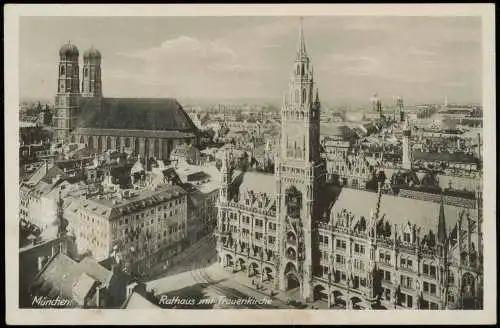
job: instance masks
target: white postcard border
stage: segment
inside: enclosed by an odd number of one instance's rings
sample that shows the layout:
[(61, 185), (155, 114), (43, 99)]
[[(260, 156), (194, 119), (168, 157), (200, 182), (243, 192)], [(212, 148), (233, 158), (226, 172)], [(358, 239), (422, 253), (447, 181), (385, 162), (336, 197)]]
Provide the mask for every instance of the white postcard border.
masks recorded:
[[(5, 251), (6, 283), (6, 312), (8, 324), (231, 324), (477, 324), (496, 322), (496, 194), (496, 143), (495, 125), (496, 119), (495, 74), (495, 25), (494, 4), (428, 4), (394, 5), (307, 5), (303, 4), (291, 5), (146, 5), (61, 5), (37, 4), (15, 5), (5, 5), (4, 33), (5, 131), (4, 136), (5, 166)], [(326, 310), (79, 310), (73, 309), (59, 310), (18, 309), (18, 292), (18, 238), (19, 232), (17, 223), (19, 200), (18, 184), (19, 176), (18, 162), (19, 128), (18, 112), (19, 102), (19, 16), (324, 16), (328, 15), (387, 16), (481, 16), (483, 23), (483, 88), (484, 142), (484, 310), (472, 311), (425, 311), (411, 310), (359, 311), (355, 312)]]

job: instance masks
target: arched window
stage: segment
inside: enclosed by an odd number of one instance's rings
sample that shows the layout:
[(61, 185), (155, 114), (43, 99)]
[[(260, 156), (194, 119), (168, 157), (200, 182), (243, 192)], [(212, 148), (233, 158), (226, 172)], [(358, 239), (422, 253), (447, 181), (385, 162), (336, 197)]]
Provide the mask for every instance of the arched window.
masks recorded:
[(299, 90), (295, 90), (295, 102), (298, 102), (299, 100)]
[(303, 89), (302, 92), (302, 103), (304, 104), (306, 101), (307, 94), (306, 89)]
[(88, 77), (88, 68), (85, 68), (84, 71), (84, 76), (87, 77)]
[(134, 148), (134, 154), (137, 155), (139, 154), (139, 139), (135, 139)]
[(65, 73), (65, 67), (63, 66), (61, 66), (60, 73), (60, 75), (64, 75)]
[(158, 139), (155, 139), (154, 144), (154, 157), (159, 158), (159, 152), (160, 148), (159, 141)]
[(121, 138), (119, 137), (117, 137), (115, 143), (115, 149), (119, 151), (120, 151), (121, 145)]
[(106, 148), (107, 150), (111, 149), (111, 138), (108, 136), (106, 140)]
[(304, 65), (303, 63), (301, 66), (301, 75), (303, 76), (305, 72)]
[(125, 141), (125, 147), (129, 148), (131, 144), (130, 138), (126, 138)]

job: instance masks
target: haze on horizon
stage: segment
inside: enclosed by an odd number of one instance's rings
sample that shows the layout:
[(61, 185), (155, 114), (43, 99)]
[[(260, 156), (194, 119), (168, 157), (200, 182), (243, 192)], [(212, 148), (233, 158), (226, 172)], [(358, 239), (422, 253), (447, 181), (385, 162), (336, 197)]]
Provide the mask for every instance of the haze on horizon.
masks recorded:
[[(20, 22), (20, 98), (52, 99), (56, 93), (58, 53), (60, 47), (69, 40), (80, 49), (80, 70), (83, 52), (92, 45), (101, 51), (103, 92), (106, 97), (174, 97), (180, 99), (260, 99), (280, 101), (287, 87), (295, 56), (299, 24), (299, 17), (21, 17)], [(482, 92), (481, 18), (477, 17), (368, 17), (325, 16), (319, 17), (304, 17), (304, 31), (307, 49), (314, 66), (314, 73), (322, 102), (368, 104), (373, 94), (377, 93), (382, 100), (389, 101), (396, 96), (404, 97), (406, 103), (442, 102), (446, 94), (450, 103), (481, 102)]]

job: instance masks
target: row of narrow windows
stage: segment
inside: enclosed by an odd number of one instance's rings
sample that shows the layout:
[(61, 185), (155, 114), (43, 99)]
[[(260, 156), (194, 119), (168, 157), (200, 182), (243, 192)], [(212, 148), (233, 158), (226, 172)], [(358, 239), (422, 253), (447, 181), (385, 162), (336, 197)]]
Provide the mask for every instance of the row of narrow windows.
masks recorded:
[[(60, 75), (65, 75), (66, 71), (65, 67), (63, 66), (61, 66), (60, 71)], [(84, 77), (88, 77), (89, 73), (88, 68), (85, 68), (83, 72), (84, 72)], [(68, 74), (72, 73), (71, 72), (68, 68)], [(98, 76), (98, 73), (97, 74)]]

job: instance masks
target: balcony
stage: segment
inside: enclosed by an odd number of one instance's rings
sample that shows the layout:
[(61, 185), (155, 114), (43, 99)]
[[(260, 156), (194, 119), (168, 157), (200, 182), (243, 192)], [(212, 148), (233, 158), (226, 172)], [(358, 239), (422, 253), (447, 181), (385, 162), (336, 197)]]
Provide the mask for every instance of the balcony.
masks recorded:
[(264, 230), (265, 229), (261, 226), (254, 226), (254, 231), (257, 232), (263, 232)]

